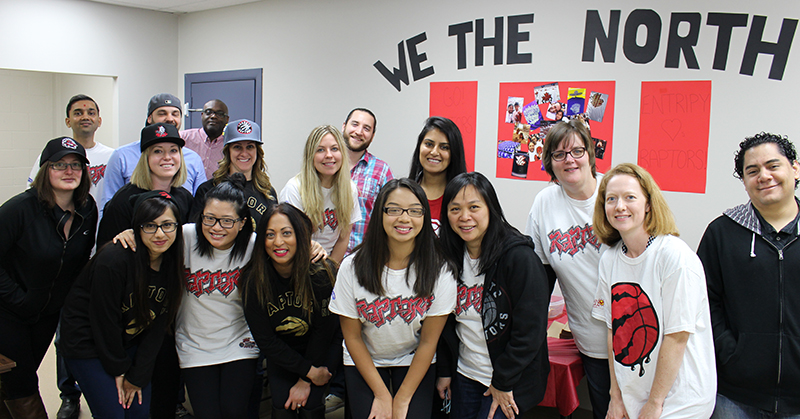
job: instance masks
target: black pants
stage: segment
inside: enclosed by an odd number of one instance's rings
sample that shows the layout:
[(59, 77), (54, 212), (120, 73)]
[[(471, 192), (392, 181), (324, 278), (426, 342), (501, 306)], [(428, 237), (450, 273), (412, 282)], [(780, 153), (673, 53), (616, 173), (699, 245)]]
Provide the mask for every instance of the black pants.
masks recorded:
[(4, 318), (0, 320), (0, 353), (16, 362), (16, 367), (0, 376), (0, 383), (7, 399), (18, 399), (38, 394), (38, 378), (37, 371), (47, 351), (54, 336), (59, 319), (59, 313), (41, 317), (36, 323), (28, 324)]
[[(284, 409), (285, 404), (289, 396), (289, 392), (292, 386), (296, 385), (299, 376), (280, 367), (274, 362), (267, 360), (267, 373), (272, 400), (273, 407), (278, 410)], [(311, 383), (310, 394), (305, 405), (305, 409), (311, 410), (324, 405), (328, 390), (328, 385), (322, 386), (317, 386)]]
[[(355, 366), (345, 366), (344, 370), (347, 387), (348, 402), (354, 419), (365, 419), (369, 416), (374, 398), (374, 394)], [(435, 365), (432, 364), (417, 388), (411, 400), (406, 417), (411, 418), (430, 418), (435, 384)], [(400, 387), (410, 367), (382, 367), (377, 369), (387, 388), (394, 395)]]
[(176, 350), (174, 335), (170, 332), (165, 332), (163, 343), (157, 356), (151, 381), (152, 385), (152, 390), (150, 414), (151, 419), (174, 419), (176, 406), (178, 402), (178, 396), (181, 386), (179, 362)]
[(251, 358), (214, 365), (182, 369), (187, 391), (194, 411), (194, 416), (198, 419), (246, 419), (250, 397), (255, 376), (256, 358)]

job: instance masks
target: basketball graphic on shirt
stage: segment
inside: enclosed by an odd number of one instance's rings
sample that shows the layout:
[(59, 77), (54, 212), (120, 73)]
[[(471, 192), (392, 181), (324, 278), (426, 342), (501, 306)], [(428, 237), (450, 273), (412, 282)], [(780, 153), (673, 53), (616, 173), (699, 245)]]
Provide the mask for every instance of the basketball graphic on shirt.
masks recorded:
[(495, 300), (491, 294), (487, 294), (489, 295), (485, 295), (483, 303), (483, 319), (484, 329), (485, 329), (492, 325), (496, 321), (497, 317), (497, 311), (496, 304)]
[(303, 320), (299, 318), (291, 316), (287, 316), (276, 329), (277, 333), (285, 335), (304, 336), (309, 330), (309, 325)]
[(657, 314), (649, 297), (638, 283), (617, 283), (612, 286), (611, 293), (612, 329), (614, 357), (615, 361), (634, 370), (639, 364), (639, 377), (645, 374), (644, 364), (650, 362), (650, 356), (658, 341), (659, 335), (659, 324)]

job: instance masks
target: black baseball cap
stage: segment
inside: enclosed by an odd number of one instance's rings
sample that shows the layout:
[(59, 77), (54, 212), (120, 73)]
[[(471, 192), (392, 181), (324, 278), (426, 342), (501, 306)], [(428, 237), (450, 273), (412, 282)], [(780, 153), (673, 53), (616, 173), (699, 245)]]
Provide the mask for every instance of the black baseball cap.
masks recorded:
[(90, 164), (84, 147), (72, 138), (67, 136), (55, 138), (49, 141), (42, 152), (39, 164), (40, 168), (46, 162), (57, 162), (64, 156), (68, 154), (76, 154), (84, 164)]
[(141, 130), (140, 150), (143, 152), (150, 146), (157, 143), (168, 142), (176, 144), (180, 147), (185, 146), (185, 141), (180, 136), (178, 130), (174, 125), (163, 123), (159, 123), (155, 124), (149, 125)]

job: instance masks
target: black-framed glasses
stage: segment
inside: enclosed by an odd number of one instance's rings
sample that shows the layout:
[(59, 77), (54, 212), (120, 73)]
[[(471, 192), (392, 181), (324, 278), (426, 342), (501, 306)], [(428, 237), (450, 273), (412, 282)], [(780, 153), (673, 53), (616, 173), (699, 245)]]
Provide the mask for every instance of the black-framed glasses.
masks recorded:
[(586, 147), (578, 147), (574, 148), (568, 152), (564, 151), (556, 151), (551, 154), (552, 159), (556, 161), (562, 161), (566, 159), (567, 154), (570, 154), (574, 159), (578, 159), (584, 156), (586, 152)]
[(143, 232), (148, 234), (152, 234), (156, 233), (159, 228), (161, 229), (163, 233), (170, 233), (175, 232), (178, 226), (178, 223), (172, 222), (167, 222), (160, 225), (153, 223), (145, 223), (140, 226)]
[(59, 161), (60, 162), (51, 163), (50, 167), (56, 171), (65, 171), (68, 167), (75, 171), (80, 171), (84, 167), (84, 163), (75, 161), (77, 162), (68, 163)]
[(226, 229), (230, 229), (234, 227), (235, 223), (242, 220), (242, 218), (233, 219), (229, 218), (219, 218), (203, 214), (202, 213), (201, 223), (206, 226), (212, 227), (219, 222), (220, 226)]
[(220, 118), (224, 118), (228, 116), (225, 112), (221, 111), (216, 111), (212, 109), (206, 109), (201, 112), (206, 116), (210, 116), (215, 115)]
[(382, 209), (384, 213), (390, 216), (395, 216), (393, 217), (401, 216), (406, 211), (410, 217), (418, 218), (423, 217), (425, 213), (424, 208), (410, 208), (390, 207), (386, 207)]

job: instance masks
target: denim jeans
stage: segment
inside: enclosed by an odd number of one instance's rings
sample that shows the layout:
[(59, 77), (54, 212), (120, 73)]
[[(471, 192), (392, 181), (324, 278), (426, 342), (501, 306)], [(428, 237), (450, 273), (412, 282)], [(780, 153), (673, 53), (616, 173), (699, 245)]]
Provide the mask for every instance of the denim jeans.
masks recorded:
[[(464, 419), (482, 419), (487, 418), (493, 401), (492, 396), (482, 395), (489, 389), (481, 383), (468, 378), (457, 372), (452, 381), (451, 388), (453, 393), (452, 397), (451, 418)], [(505, 419), (505, 415), (498, 406), (492, 419)]]
[(732, 400), (718, 393), (716, 397), (716, 404), (711, 419), (800, 419), (800, 415), (785, 414), (779, 413), (774, 413), (743, 404)]
[(67, 366), (64, 358), (60, 351), (60, 321), (56, 333), (54, 343), (56, 351), (56, 372), (57, 386), (60, 391), (60, 398), (63, 400), (79, 400), (81, 396), (81, 392), (77, 385), (74, 377), (69, 370)]
[[(106, 372), (98, 358), (91, 359), (66, 359), (66, 363), (80, 385), (81, 389), (94, 417), (118, 419), (147, 419), (149, 416), (151, 393), (150, 383), (142, 388), (142, 396), (141, 405), (138, 395), (128, 409), (123, 409), (118, 399), (115, 377)], [(129, 357), (135, 358), (136, 346), (127, 350)]]

